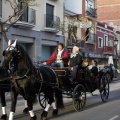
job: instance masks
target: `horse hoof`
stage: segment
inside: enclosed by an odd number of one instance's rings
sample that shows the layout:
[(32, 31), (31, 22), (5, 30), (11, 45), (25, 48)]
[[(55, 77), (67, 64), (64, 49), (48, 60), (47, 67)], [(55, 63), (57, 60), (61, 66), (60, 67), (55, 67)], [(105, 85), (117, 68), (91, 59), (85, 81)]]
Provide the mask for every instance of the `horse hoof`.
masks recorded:
[(52, 115), (53, 116), (57, 116), (58, 114), (58, 109), (54, 109)]
[(35, 114), (34, 117), (31, 117), (30, 120), (37, 120), (37, 116)]
[(44, 111), (43, 111), (41, 115), (41, 120), (46, 120), (48, 112)]
[(28, 114), (28, 108), (25, 108), (23, 111), (24, 114)]
[(2, 115), (0, 120), (7, 120), (7, 114), (3, 115)]

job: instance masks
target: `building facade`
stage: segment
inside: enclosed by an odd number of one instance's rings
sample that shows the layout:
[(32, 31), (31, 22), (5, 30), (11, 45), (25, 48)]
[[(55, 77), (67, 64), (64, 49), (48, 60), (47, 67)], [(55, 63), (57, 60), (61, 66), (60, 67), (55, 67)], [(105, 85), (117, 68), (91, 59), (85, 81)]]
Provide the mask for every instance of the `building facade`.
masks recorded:
[(120, 26), (120, 10), (119, 12), (120, 6), (120, 0), (97, 0), (97, 13), (98, 15), (97, 20), (103, 22), (107, 23), (113, 25), (111, 24), (115, 25)]
[(89, 53), (94, 53), (95, 51), (96, 32), (96, 16), (97, 18), (96, 9), (96, 1), (94, 0), (65, 0), (65, 20), (66, 18), (68, 19), (72, 17), (77, 19), (78, 21), (77, 25), (76, 26), (76, 22), (73, 29), (73, 33), (77, 36), (74, 41), (73, 36), (71, 36), (68, 34), (66, 34), (67, 44), (67, 46), (73, 46), (73, 43), (77, 43), (77, 45), (81, 50), (84, 56), (87, 57)]
[(95, 51), (96, 41), (96, 21), (97, 17), (96, 8), (96, 0), (85, 0), (84, 3), (83, 11), (84, 11), (82, 15), (82, 16), (87, 18), (89, 23), (90, 21), (91, 23), (90, 29), (89, 27), (85, 29), (83, 27), (82, 30), (82, 35), (86, 38), (85, 41), (85, 50), (84, 52), (86, 57), (89, 57), (89, 59), (92, 59), (91, 55), (90, 57), (89, 54), (93, 54), (97, 51)]
[[(96, 46), (95, 50), (96, 48), (96, 54), (95, 52), (96, 58), (100, 60), (100, 64), (108, 64), (109, 55), (110, 57), (111, 55), (113, 59), (115, 59), (114, 50), (114, 34), (113, 30), (114, 28), (109, 26), (105, 23), (103, 23), (97, 22), (96, 31), (97, 38), (96, 41)], [(92, 56), (94, 56), (93, 54)]]
[[(61, 33), (58, 28), (58, 27), (63, 20), (63, 0), (36, 0), (35, 2), (40, 6), (30, 6), (24, 11), (23, 15), (20, 19), (15, 25), (11, 27), (7, 33), (7, 35), (8, 39), (13, 40), (17, 39), (19, 43), (21, 43), (29, 54), (32, 59), (38, 57), (36, 58), (40, 58), (40, 60), (47, 60), (53, 51), (56, 47), (59, 42), (60, 42), (64, 43), (64, 39)], [(0, 4), (1, 5), (0, 9), (2, 9), (0, 13), (0, 16), (2, 20), (6, 20), (8, 17), (13, 12), (9, 3), (5, 3), (4, 0), (0, 0), (2, 4)], [(7, 43), (6, 45), (4, 38), (2, 38), (1, 42), (0, 40), (1, 49), (0, 53), (7, 47)], [(53, 22), (57, 23), (57, 26), (55, 26), (54, 27)], [(1, 60), (2, 59), (2, 55), (0, 55)]]
[(114, 28), (114, 30), (113, 28), (114, 34), (118, 41), (118, 42), (117, 48), (118, 46), (117, 51), (118, 56), (115, 56), (119, 58), (120, 61), (120, 10), (119, 12), (120, 6), (120, 0), (97, 0), (97, 12), (98, 16), (97, 20), (101, 22), (106, 23), (110, 26)]

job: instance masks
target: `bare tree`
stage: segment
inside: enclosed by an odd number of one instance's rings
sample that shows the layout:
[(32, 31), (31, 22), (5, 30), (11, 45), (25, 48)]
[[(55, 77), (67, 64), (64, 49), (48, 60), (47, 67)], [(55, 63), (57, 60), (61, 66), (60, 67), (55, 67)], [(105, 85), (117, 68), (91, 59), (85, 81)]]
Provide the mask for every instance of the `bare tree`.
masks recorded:
[[(72, 17), (66, 17), (68, 18), (67, 21), (65, 21), (59, 25), (54, 21), (52, 23), (52, 27), (59, 29), (62, 33), (62, 34), (65, 38), (64, 34), (67, 33), (70, 35), (73, 40), (74, 40), (73, 45), (77, 45), (78, 44), (83, 40), (84, 40), (89, 36), (90, 32), (90, 30), (94, 28), (94, 23), (95, 25), (94, 21), (89, 20), (93, 23), (92, 24), (91, 26), (87, 28), (87, 27), (84, 29), (88, 30), (87, 34), (83, 37), (82, 38), (78, 38), (77, 33), (77, 29), (79, 28), (80, 30), (80, 22), (82, 22), (86, 24), (88, 23), (86, 22), (89, 22), (88, 18), (84, 17), (74, 16), (76, 17), (70, 16)], [(69, 39), (66, 40), (69, 41)]]
[[(23, 15), (24, 9), (25, 11), (28, 7), (29, 6), (37, 6), (38, 4), (33, 1), (35, 0), (17, 0), (19, 1), (13, 0), (4, 0), (5, 3), (9, 3), (13, 11), (14, 12), (10, 15), (9, 15), (7, 19), (3, 21), (4, 20), (0, 20), (0, 24), (2, 28), (2, 35), (4, 38), (6, 42), (7, 43), (8, 43), (8, 39), (6, 33), (21, 17)], [(22, 8), (18, 7), (22, 4)], [(3, 28), (3, 27), (6, 23), (6, 27)]]

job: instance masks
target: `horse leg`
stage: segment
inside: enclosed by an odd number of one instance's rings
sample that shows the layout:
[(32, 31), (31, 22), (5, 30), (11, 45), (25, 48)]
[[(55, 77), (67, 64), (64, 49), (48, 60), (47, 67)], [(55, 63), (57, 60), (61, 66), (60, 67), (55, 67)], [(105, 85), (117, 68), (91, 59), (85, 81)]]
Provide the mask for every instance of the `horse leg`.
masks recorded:
[(56, 103), (54, 101), (52, 104), (53, 107), (53, 111), (52, 116), (54, 116), (58, 115), (58, 110), (56, 106)]
[(33, 111), (33, 103), (32, 99), (31, 92), (28, 87), (24, 87), (24, 91), (26, 96), (27, 104), (30, 116), (31, 116), (30, 120), (36, 120), (37, 118)]
[(24, 114), (28, 114), (28, 111), (27, 100), (25, 100), (25, 109), (23, 111)]
[(11, 92), (11, 107), (9, 116), (9, 120), (13, 120), (13, 115), (15, 111), (16, 107), (17, 99), (18, 94), (15, 89), (16, 88), (13, 89), (12, 87), (10, 94)]
[(0, 96), (1, 100), (2, 112), (1, 120), (7, 120), (6, 107), (5, 94), (5, 92), (1, 90), (1, 98)]
[(27, 97), (27, 100), (28, 110), (31, 117), (30, 120), (36, 120), (37, 118), (33, 111), (33, 108), (32, 97)]
[[(48, 89), (50, 90), (47, 89), (44, 93), (48, 98), (48, 104), (44, 110), (41, 115), (41, 120), (46, 120), (48, 112), (49, 109), (51, 105), (54, 101), (54, 97), (53, 93), (54, 93), (52, 88)], [(51, 91), (51, 92), (50, 93), (50, 91)]]

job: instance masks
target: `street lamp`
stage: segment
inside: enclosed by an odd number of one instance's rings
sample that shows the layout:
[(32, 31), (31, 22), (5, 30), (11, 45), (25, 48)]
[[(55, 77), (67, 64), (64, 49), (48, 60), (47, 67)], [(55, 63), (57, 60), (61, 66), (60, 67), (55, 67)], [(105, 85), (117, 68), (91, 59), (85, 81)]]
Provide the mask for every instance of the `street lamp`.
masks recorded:
[(117, 69), (117, 51), (118, 39), (115, 37), (114, 43), (116, 55), (115, 58), (115, 66)]

